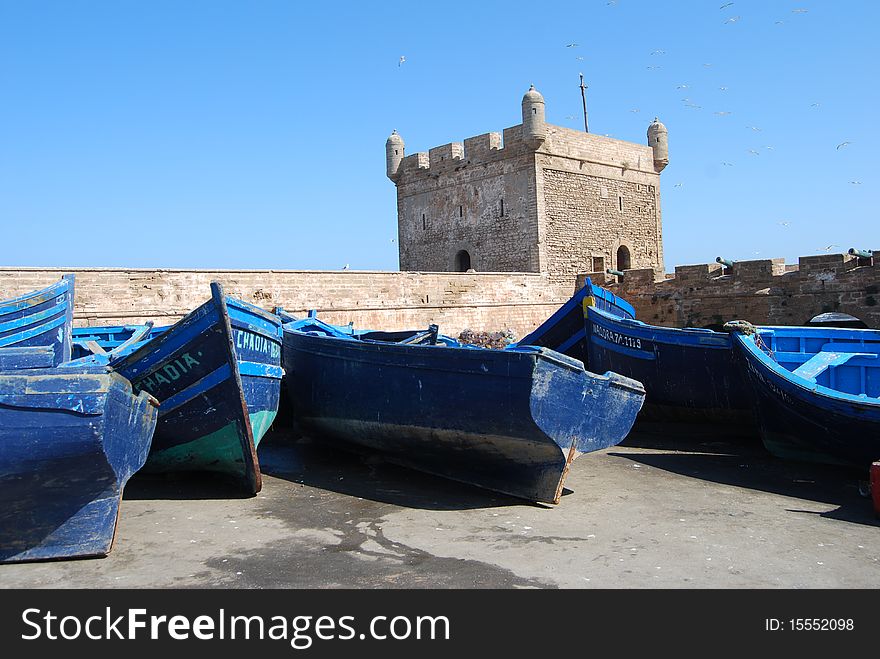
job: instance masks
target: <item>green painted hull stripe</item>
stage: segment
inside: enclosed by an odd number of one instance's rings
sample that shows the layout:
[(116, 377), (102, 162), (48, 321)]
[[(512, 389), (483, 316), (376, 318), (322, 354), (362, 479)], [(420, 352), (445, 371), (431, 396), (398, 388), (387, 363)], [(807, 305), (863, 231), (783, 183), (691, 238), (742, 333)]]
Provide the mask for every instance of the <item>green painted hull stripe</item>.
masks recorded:
[(266, 410), (250, 414), (249, 416), (253, 434), (255, 446), (259, 446), (260, 441), (272, 425), (277, 413), (276, 411)]
[(162, 450), (151, 452), (145, 468), (152, 471), (213, 471), (238, 475), (243, 475), (245, 468), (245, 461), (242, 451), (242, 444), (238, 425), (233, 422), (214, 432), (189, 442)]

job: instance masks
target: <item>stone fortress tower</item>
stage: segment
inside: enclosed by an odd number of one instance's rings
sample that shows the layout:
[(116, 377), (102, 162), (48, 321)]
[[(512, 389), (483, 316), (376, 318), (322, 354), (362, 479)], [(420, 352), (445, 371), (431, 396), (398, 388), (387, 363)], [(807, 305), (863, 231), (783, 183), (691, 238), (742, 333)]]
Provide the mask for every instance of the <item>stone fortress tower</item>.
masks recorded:
[(397, 185), (399, 261), (401, 270), (439, 272), (476, 270), (482, 272), (543, 272), (558, 284), (573, 284), (578, 273), (653, 267), (663, 273), (660, 197), (660, 173), (668, 163), (667, 129), (656, 118), (647, 130), (648, 147), (545, 123), (545, 98), (532, 86), (522, 98), (522, 123), (499, 132), (488, 133), (406, 156), (402, 137), (395, 130), (386, 142), (386, 174)]

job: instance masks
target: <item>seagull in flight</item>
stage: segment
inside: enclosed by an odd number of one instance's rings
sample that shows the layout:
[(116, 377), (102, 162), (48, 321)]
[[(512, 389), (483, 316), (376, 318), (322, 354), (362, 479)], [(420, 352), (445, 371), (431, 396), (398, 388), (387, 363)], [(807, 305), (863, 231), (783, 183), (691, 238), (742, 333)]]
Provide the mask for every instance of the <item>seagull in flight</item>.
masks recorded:
[(681, 84), (677, 86), (676, 89), (687, 89), (689, 85), (685, 84)]
[(810, 105), (810, 107), (820, 107), (821, 104), (819, 102), (815, 102)]
[(720, 163), (724, 166), (733, 166), (733, 163), (725, 162)]
[(675, 184), (674, 185), (675, 188), (682, 187), (683, 185), (684, 184), (680, 182)]
[(736, 22), (740, 20), (742, 16), (735, 16), (730, 18), (725, 21), (725, 24), (731, 24)]
[(572, 48), (577, 47), (580, 45), (576, 43), (570, 43), (565, 46), (567, 48)]
[(787, 220), (783, 220), (785, 221), (779, 221), (778, 224), (784, 227), (786, 227), (790, 226), (791, 222)]
[(861, 185), (861, 181), (855, 180), (851, 181), (850, 180), (850, 184), (857, 185)]
[(842, 148), (851, 144), (848, 140), (837, 145), (836, 150), (838, 150)]
[(718, 8), (722, 10), (734, 4), (734, 2), (729, 2), (727, 3), (722, 5)]
[(406, 60), (405, 56), (400, 56), (398, 64), (399, 68)]
[(347, 262), (342, 268), (342, 270), (349, 270), (350, 268), (350, 266)]
[(631, 108), (630, 112), (635, 113), (641, 112), (640, 111), (640, 109), (636, 108), (632, 109)]
[(761, 153), (753, 149), (750, 149), (749, 152), (750, 154), (758, 156)]
[(840, 246), (836, 244), (832, 244), (821, 248), (818, 248), (822, 250), (823, 251), (829, 251), (835, 247), (839, 247)]
[(718, 116), (726, 116), (731, 114), (731, 112), (729, 111), (718, 111), (714, 113), (714, 114)]
[(792, 13), (797, 13), (799, 14), (808, 13), (809, 10), (807, 9), (802, 8), (792, 9)]
[(659, 66), (647, 66), (646, 68), (649, 70), (655, 70), (660, 69), (663, 67)]
[(663, 55), (667, 53), (665, 52), (667, 51), (658, 49), (659, 50), (656, 50), (652, 51), (651, 55)]
[(758, 127), (751, 126), (747, 126), (747, 127), (756, 132), (760, 132), (762, 129)]
[(722, 86), (718, 88), (720, 89), (718, 90), (722, 91), (726, 91), (729, 89), (725, 86)]

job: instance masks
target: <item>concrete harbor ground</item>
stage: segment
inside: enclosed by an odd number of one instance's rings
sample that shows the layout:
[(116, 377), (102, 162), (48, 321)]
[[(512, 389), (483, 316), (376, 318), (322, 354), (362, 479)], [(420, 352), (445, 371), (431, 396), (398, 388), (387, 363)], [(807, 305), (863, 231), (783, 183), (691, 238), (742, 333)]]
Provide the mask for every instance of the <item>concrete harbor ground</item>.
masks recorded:
[(235, 498), (225, 486), (204, 477), (192, 480), (135, 475), (126, 488), (115, 548), (107, 558), (0, 566), (1, 587), (140, 588), (232, 587), (237, 588), (861, 588), (880, 588), (880, 523), (851, 472), (833, 467), (785, 462), (769, 456), (755, 439), (720, 435), (715, 429), (639, 425), (623, 445), (577, 458), (566, 482), (567, 492), (558, 506), (533, 505), (335, 449), (311, 439), (294, 440), (284, 429), (270, 432), (259, 451), (264, 476), (262, 493), (252, 498)]

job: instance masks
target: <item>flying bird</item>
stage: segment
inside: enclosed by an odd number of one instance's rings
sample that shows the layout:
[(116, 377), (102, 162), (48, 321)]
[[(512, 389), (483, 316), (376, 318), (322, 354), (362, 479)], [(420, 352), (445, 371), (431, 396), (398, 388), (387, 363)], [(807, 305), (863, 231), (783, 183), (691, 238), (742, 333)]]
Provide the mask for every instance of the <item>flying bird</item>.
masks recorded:
[(809, 10), (807, 9), (802, 8), (792, 9), (792, 13), (797, 13), (799, 14), (808, 13)]
[(574, 59), (581, 61), (585, 59), (583, 56), (578, 56)]
[(847, 146), (851, 144), (848, 140), (837, 145), (836, 150), (838, 150), (843, 147)]
[(729, 2), (727, 3), (722, 5), (718, 8), (722, 10), (734, 4), (734, 2)]
[(709, 68), (713, 65), (710, 63), (703, 63), (703, 67)]
[(656, 66), (647, 66), (646, 69), (650, 70), (654, 70), (662, 68), (662, 67), (658, 65)]
[(724, 166), (733, 166), (733, 163), (725, 162), (720, 163)]
[(757, 151), (753, 149), (751, 149), (750, 148), (749, 153), (757, 156), (761, 154)]
[(785, 227), (790, 226), (791, 222), (787, 220), (782, 220), (784, 221), (779, 221), (778, 224)]
[(566, 48), (570, 48), (577, 47), (580, 45), (576, 43), (570, 43), (565, 46)]
[(822, 250), (823, 251), (829, 251), (835, 247), (839, 247), (840, 246), (836, 244), (832, 244), (821, 248), (818, 248)]
[(400, 67), (406, 60), (405, 56), (400, 56), (398, 66)]
[(641, 111), (637, 108), (633, 109), (631, 109), (630, 112), (635, 113), (637, 113)]
[(851, 181), (850, 180), (850, 184), (857, 185), (861, 185), (861, 181), (855, 180)]
[(718, 90), (722, 91), (726, 91), (729, 89), (725, 86), (722, 86), (718, 88), (720, 89)]
[(689, 85), (685, 84), (681, 84), (677, 86), (676, 89), (687, 89)]
[(747, 126), (745, 127), (749, 128), (754, 131), (759, 132), (762, 130), (761, 128), (752, 126)]
[(666, 54), (666, 51), (664, 50), (658, 50), (660, 49), (652, 51), (651, 55), (661, 55)]
[(678, 188), (683, 186), (683, 183), (680, 182), (673, 185), (675, 186), (672, 187)]
[(766, 145), (768, 146), (765, 146), (765, 149), (771, 150), (775, 150), (775, 147), (770, 145)]
[(726, 116), (731, 114), (731, 112), (729, 111), (718, 111), (713, 114), (720, 116)]
[(725, 21), (725, 24), (731, 24), (736, 22), (740, 20), (742, 16), (735, 16), (730, 18)]
[(688, 103), (684, 106), (693, 109), (702, 109), (702, 106), (696, 104), (690, 103)]

